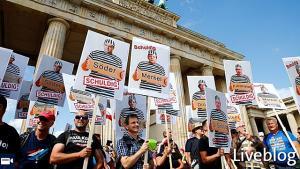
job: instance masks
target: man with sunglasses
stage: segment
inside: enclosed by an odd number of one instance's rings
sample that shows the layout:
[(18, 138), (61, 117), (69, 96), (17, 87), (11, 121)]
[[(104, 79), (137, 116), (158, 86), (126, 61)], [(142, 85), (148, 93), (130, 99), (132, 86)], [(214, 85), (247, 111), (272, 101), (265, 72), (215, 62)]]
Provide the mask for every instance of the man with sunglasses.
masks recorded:
[(55, 116), (53, 112), (41, 112), (38, 117), (38, 120), (37, 125), (35, 131), (33, 131), (29, 133), (25, 133), (20, 136), (21, 140), (21, 150), (20, 169), (52, 169), (53, 165), (49, 164), (49, 160), (52, 148), (54, 144), (55, 139), (56, 139), (54, 135), (49, 134), (49, 130), (52, 125), (53, 125), (55, 120)]
[(89, 157), (88, 169), (93, 169), (93, 157), (95, 157), (97, 164), (97, 168), (101, 168), (106, 167), (104, 164), (104, 157), (101, 150), (103, 149), (101, 144), (96, 137), (93, 137), (93, 141), (91, 147), (92, 148), (87, 147), (88, 138), (89, 134), (86, 130), (86, 126), (87, 126), (89, 121), (87, 113), (83, 111), (80, 111), (76, 113), (74, 121), (75, 125), (75, 130), (66, 131), (57, 137), (50, 159), (50, 164), (56, 164), (58, 169), (82, 169), (85, 157)]

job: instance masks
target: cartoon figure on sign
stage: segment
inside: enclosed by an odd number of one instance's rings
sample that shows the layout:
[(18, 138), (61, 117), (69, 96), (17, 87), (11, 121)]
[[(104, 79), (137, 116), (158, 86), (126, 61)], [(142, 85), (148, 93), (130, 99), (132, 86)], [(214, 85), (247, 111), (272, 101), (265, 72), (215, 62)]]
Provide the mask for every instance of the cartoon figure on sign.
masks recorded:
[(12, 54), (9, 61), (4, 77), (3, 81), (2, 82), (0, 89), (0, 95), (2, 95), (6, 97), (10, 97), (11, 89), (5, 87), (5, 84), (10, 83), (12, 83), (18, 85), (21, 83), (22, 78), (20, 76), (20, 68), (12, 62), (16, 61), (15, 60), (15, 56)]
[(161, 93), (162, 91), (162, 87), (166, 87), (168, 84), (168, 77), (166, 77), (166, 74), (164, 69), (161, 65), (157, 63), (157, 57), (158, 57), (155, 49), (150, 49), (148, 52), (148, 61), (143, 61), (139, 63), (133, 75), (133, 80), (137, 81), (141, 80), (140, 84), (140, 88), (143, 89), (155, 91)]
[(233, 106), (228, 105), (227, 108), (228, 120), (229, 128), (231, 129), (235, 129), (236, 123), (241, 121), (241, 117), (237, 109)]
[(300, 65), (297, 64), (295, 67), (296, 69), (297, 74), (298, 72), (298, 76), (295, 78), (296, 90), (297, 95), (300, 95)]
[[(236, 64), (235, 67), (236, 74), (232, 76), (231, 75), (230, 83), (230, 87), (229, 85), (230, 91), (234, 92), (234, 94), (239, 95), (247, 94), (248, 93), (252, 93), (253, 91), (253, 87), (249, 77), (247, 75), (243, 74), (242, 66), (240, 64)], [(248, 101), (246, 102), (238, 102), (241, 103), (248, 103)]]
[[(115, 48), (115, 42), (111, 39), (106, 39), (104, 42), (104, 51), (96, 50), (91, 52), (85, 61), (81, 66), (84, 71), (92, 70), (91, 71), (88, 77), (84, 77), (84, 83), (86, 87), (85, 91), (95, 93), (105, 97), (114, 98), (116, 88), (119, 89), (119, 81), (123, 80), (126, 72), (122, 68), (122, 60), (117, 56), (112, 53)], [(101, 83), (96, 82), (98, 81), (101, 82)]]
[(276, 95), (269, 92), (267, 88), (263, 85), (261, 85), (260, 88), (261, 89), (261, 93), (258, 93), (257, 96), (259, 98), (257, 98), (259, 102), (260, 102), (265, 106), (274, 106), (280, 108), (281, 106), (282, 100), (279, 99)]
[(173, 105), (171, 104), (176, 103), (177, 103), (176, 92), (173, 87), (171, 83), (169, 84), (170, 88), (170, 98), (168, 99), (163, 99), (155, 98), (155, 101), (158, 108), (158, 110), (166, 110), (166, 113), (170, 115), (177, 116), (178, 116), (179, 110), (174, 110)]
[(144, 115), (142, 111), (136, 107), (137, 103), (136, 99), (134, 94), (130, 94), (128, 98), (128, 103), (129, 107), (127, 108), (123, 108), (121, 111), (119, 121), (119, 126), (124, 127), (125, 123), (125, 119), (128, 115), (132, 114), (136, 114), (141, 127), (139, 133), (142, 134), (142, 131), (145, 126), (145, 120)]
[(71, 87), (69, 96), (70, 100), (74, 102), (74, 106), (76, 110), (81, 110), (85, 111), (92, 110), (94, 107), (94, 102), (92, 96), (92, 94), (88, 92), (75, 89), (72, 87)]
[(60, 72), (63, 66), (62, 62), (60, 61), (55, 61), (55, 62), (53, 66), (53, 70), (47, 70), (43, 72), (35, 83), (36, 86), (38, 87), (42, 87), (40, 91), (37, 91), (38, 102), (50, 104), (57, 105), (59, 99), (60, 100), (62, 97), (63, 93), (65, 93), (65, 91), (63, 81), (62, 73)]
[(226, 147), (228, 143), (229, 139), (228, 138), (229, 129), (227, 119), (226, 113), (221, 110), (221, 102), (220, 97), (216, 95), (215, 98), (215, 106), (216, 108), (212, 110), (211, 115), (209, 121), (210, 121), (209, 125), (209, 129), (211, 132), (215, 132), (213, 142), (216, 147)]
[(198, 84), (199, 91), (198, 91), (193, 94), (192, 101), (192, 109), (195, 110), (197, 109), (197, 116), (200, 118), (207, 118), (206, 108), (205, 99), (205, 87), (207, 87), (206, 82), (204, 80), (200, 80), (199, 79)]

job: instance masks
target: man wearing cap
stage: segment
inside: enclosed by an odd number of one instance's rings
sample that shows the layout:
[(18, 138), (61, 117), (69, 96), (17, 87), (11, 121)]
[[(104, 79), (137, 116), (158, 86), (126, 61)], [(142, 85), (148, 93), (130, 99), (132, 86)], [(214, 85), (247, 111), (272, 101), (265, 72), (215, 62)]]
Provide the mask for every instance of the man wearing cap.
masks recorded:
[(55, 120), (55, 116), (53, 112), (49, 111), (50, 112), (41, 112), (38, 117), (37, 125), (35, 131), (29, 132), (30, 133), (25, 133), (20, 136), (21, 140), (21, 150), (20, 169), (52, 169), (53, 167), (50, 163), (49, 165), (49, 160), (53, 145), (56, 138), (53, 135), (49, 134), (49, 130), (52, 125), (53, 125)]
[[(104, 42), (104, 51), (96, 50), (92, 51), (82, 65), (82, 70), (86, 71), (90, 70), (91, 66), (99, 68), (99, 71), (96, 71), (96, 69), (91, 70), (89, 77), (97, 79), (107, 80), (111, 82), (120, 81), (124, 78), (125, 74), (125, 70), (118, 71), (115, 69), (122, 69), (122, 60), (117, 56), (113, 54), (113, 50), (115, 49), (115, 42), (111, 39), (106, 39)], [(111, 86), (98, 86), (86, 85), (86, 87), (85, 91), (98, 94), (106, 97), (113, 98), (114, 98), (115, 93), (115, 89)], [(109, 75), (107, 73), (108, 70), (118, 72), (118, 75), (115, 77)], [(108, 66), (103, 66), (104, 64)], [(103, 67), (107, 67), (107, 69), (106, 69)], [(100, 68), (103, 68), (103, 69), (100, 70)]]
[[(6, 123), (2, 120), (7, 107), (7, 101), (5, 97), (1, 95), (0, 96), (0, 142), (0, 158), (9, 158), (9, 165), (7, 165), (7, 168), (11, 167), (13, 169), (16, 165), (15, 161), (18, 160), (17, 158), (19, 154), (20, 142), (19, 134), (17, 133), (16, 129)], [(0, 167), (1, 169), (1, 164)]]
[(193, 124), (194, 128), (193, 127), (192, 132), (194, 135), (195, 136), (187, 140), (185, 147), (185, 150), (187, 154), (187, 161), (191, 168), (195, 169), (199, 169), (200, 165), (199, 143), (200, 139), (204, 136), (204, 133), (202, 123), (202, 122), (206, 120), (203, 118), (198, 118), (197, 121), (198, 122)]
[[(13, 76), (17, 77), (17, 82), (13, 82), (19, 84), (21, 83), (21, 77), (19, 77), (20, 75), (20, 70), (19, 66), (18, 66), (13, 63), (15, 60), (15, 56), (12, 54), (11, 56), (8, 64), (7, 67), (4, 78), (2, 82), (2, 83), (5, 82), (12, 83), (7, 80), (6, 80), (5, 76)], [(10, 97), (11, 90), (9, 89), (3, 89), (1, 86), (0, 89), (0, 95), (2, 95), (6, 97)]]
[[(126, 117), (131, 114), (136, 114), (138, 118), (139, 122), (141, 125), (139, 133), (140, 137), (141, 136), (143, 129), (145, 121), (144, 114), (141, 110), (136, 107), (137, 106), (137, 102), (134, 94), (130, 94), (128, 98), (128, 103), (129, 107), (127, 108), (123, 108), (121, 111), (119, 121), (119, 126), (124, 127), (125, 125), (125, 123), (124, 122)], [(122, 131), (125, 132), (126, 132), (126, 130)]]
[[(250, 90), (248, 90), (235, 88), (235, 84), (247, 84), (251, 83), (250, 79), (247, 75), (243, 74), (242, 67), (240, 64), (236, 64), (235, 67), (236, 74), (232, 76), (231, 76), (229, 89), (230, 89), (231, 92), (234, 92), (234, 94), (239, 95), (248, 94), (248, 93), (253, 91), (253, 87), (252, 86)], [(251, 103), (248, 101), (238, 101), (238, 103), (243, 104)]]
[(296, 69), (296, 71), (298, 75), (295, 79), (296, 89), (297, 95), (300, 95), (300, 65), (297, 64), (295, 67)]
[[(76, 112), (74, 121), (75, 125), (75, 130), (66, 131), (59, 135), (55, 142), (51, 155), (50, 160), (50, 164), (56, 164), (58, 169), (82, 169), (85, 157), (89, 157), (88, 165), (87, 169), (91, 169), (95, 167), (100, 168), (107, 167), (104, 162), (104, 157), (102, 152), (103, 148), (101, 144), (94, 134), (93, 139), (91, 147), (87, 147), (87, 145), (89, 134), (86, 130), (86, 126), (87, 126), (89, 122), (87, 113), (83, 111), (78, 111), (80, 112)], [(96, 160), (96, 166), (94, 166), (93, 161), (94, 156)]]
[(204, 80), (200, 80), (199, 79), (198, 84), (199, 91), (198, 91), (193, 94), (192, 101), (192, 109), (195, 110), (197, 109), (197, 114), (199, 118), (207, 118), (206, 108), (205, 101), (205, 87), (207, 87), (206, 82)]
[[(164, 76), (166, 76), (166, 74), (164, 69), (161, 65), (157, 63), (157, 54), (155, 49), (149, 49), (147, 57), (148, 57), (148, 61), (143, 61), (139, 63), (134, 73), (133, 78), (135, 81), (139, 81), (141, 79), (140, 85), (140, 89), (150, 90), (155, 91), (161, 93), (162, 91), (162, 87), (166, 87), (168, 83), (168, 78)], [(147, 77), (148, 77), (158, 80), (155, 82), (150, 82), (149, 80), (147, 81), (142, 79), (144, 76)], [(160, 75), (160, 77), (154, 77), (154, 75)], [(162, 81), (162, 83), (155, 83), (158, 81)], [(161, 77), (165, 77), (163, 78), (161, 80)]]
[[(42, 78), (44, 80), (46, 79), (52, 82), (55, 82), (63, 85), (63, 79), (61, 71), (63, 65), (62, 62), (57, 60), (58, 61), (55, 61), (53, 66), (53, 70), (47, 70), (43, 72), (35, 83), (36, 86), (38, 87), (42, 87), (40, 91), (42, 92), (46, 92), (59, 94), (59, 93), (61, 94), (65, 92), (63, 88), (61, 91), (57, 91), (52, 88), (55, 86), (44, 86), (47, 84), (41, 82)], [(40, 97), (39, 96), (37, 101), (40, 102), (50, 104), (57, 105), (58, 103), (59, 98)]]

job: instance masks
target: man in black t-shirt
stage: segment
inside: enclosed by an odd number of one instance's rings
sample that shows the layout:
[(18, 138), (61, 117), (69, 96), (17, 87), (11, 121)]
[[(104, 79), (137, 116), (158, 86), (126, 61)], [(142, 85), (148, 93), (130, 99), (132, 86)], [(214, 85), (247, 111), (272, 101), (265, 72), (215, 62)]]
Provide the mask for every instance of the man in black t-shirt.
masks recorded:
[(56, 140), (51, 154), (50, 161), (51, 164), (57, 164), (57, 169), (82, 169), (84, 160), (84, 158), (89, 157), (88, 169), (93, 169), (93, 160), (92, 156), (96, 158), (96, 162), (97, 168), (107, 168), (104, 165), (104, 158), (103, 154), (101, 150), (103, 149), (101, 144), (96, 137), (93, 137), (93, 142), (90, 149), (87, 145), (89, 133), (85, 131), (88, 123), (88, 116), (86, 112), (81, 111), (76, 113), (74, 121), (75, 125), (75, 130), (66, 131), (60, 135)]
[(0, 152), (1, 164), (0, 168), (3, 166), (7, 167), (7, 169), (14, 169), (16, 163), (15, 163), (17, 155), (19, 155), (20, 141), (19, 136), (16, 130), (11, 126), (2, 121), (2, 119), (6, 110), (7, 105), (7, 101), (5, 97), (1, 95), (0, 96), (0, 144)]
[(221, 160), (221, 156), (224, 155), (225, 155), (227, 162), (230, 165), (228, 166), (232, 166), (231, 163), (229, 154), (224, 154), (224, 150), (213, 147), (209, 147), (209, 140), (207, 134), (208, 125), (207, 127), (207, 121), (205, 121), (201, 124), (203, 124), (203, 130), (205, 135), (201, 138), (199, 142), (200, 160), (200, 168), (203, 169), (221, 169), (222, 167)]
[(36, 127), (35, 131), (23, 133), (20, 137), (21, 139), (21, 151), (20, 166), (19, 164), (20, 169), (53, 169), (53, 165), (49, 164), (49, 160), (52, 148), (54, 144), (54, 142), (56, 138), (51, 134), (49, 134), (49, 130), (52, 125), (53, 125), (55, 120), (55, 116), (53, 112), (49, 111), (50, 112), (41, 112), (38, 117), (37, 127)]

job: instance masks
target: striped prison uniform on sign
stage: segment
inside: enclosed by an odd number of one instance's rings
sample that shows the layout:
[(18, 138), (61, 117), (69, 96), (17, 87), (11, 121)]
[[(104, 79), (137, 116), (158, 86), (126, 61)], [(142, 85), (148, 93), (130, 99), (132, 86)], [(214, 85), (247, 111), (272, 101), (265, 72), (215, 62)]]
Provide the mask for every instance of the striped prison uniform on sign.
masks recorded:
[[(14, 75), (19, 76), (20, 74), (20, 70), (18, 66), (14, 64), (8, 64), (6, 71), (8, 73), (10, 73)], [(2, 95), (6, 97), (10, 97), (11, 90), (5, 89), (0, 89), (0, 95)], [(4, 80), (3, 82), (5, 82)]]
[[(147, 61), (143, 61), (139, 63), (137, 68), (138, 68), (142, 71), (146, 71), (152, 73), (158, 74), (162, 76), (165, 76), (165, 72), (164, 68), (160, 65), (156, 63), (157, 64), (151, 64), (151, 63)], [(143, 80), (142, 80), (140, 84), (140, 88), (143, 89), (155, 91), (161, 93), (162, 88), (161, 85), (152, 84), (147, 82)]]
[(295, 82), (296, 86), (300, 85), (300, 76), (298, 76), (295, 78)]
[[(54, 71), (48, 70), (44, 72), (43, 72), (41, 76), (40, 75), (40, 79), (42, 77), (59, 83), (63, 84), (63, 79), (62, 74)], [(36, 101), (43, 103), (57, 105), (58, 103), (58, 99), (54, 98), (44, 98), (38, 97), (38, 100)], [(58, 92), (54, 91), (53, 90), (46, 87), (42, 86), (41, 91), (45, 92), (49, 92), (56, 93)]]
[[(128, 107), (130, 108), (124, 108), (121, 110), (120, 117), (121, 118), (125, 119), (128, 115), (132, 114), (136, 114), (138, 118), (139, 121), (143, 121), (145, 118), (143, 113), (140, 109), (136, 108), (132, 108)], [(140, 126), (139, 136), (142, 136), (143, 128), (144, 127)], [(123, 133), (126, 134), (128, 133), (127, 130), (124, 130)]]
[[(95, 50), (96, 51), (92, 51), (89, 55), (89, 58), (95, 61), (99, 61), (107, 64), (112, 65), (118, 68), (122, 68), (122, 62), (120, 58), (115, 55), (109, 54), (103, 51)], [(86, 85), (86, 91), (101, 95), (102, 96), (110, 98), (114, 98), (114, 89), (110, 88), (102, 87), (96, 87), (88, 85)], [(116, 80), (115, 78), (105, 75), (99, 73), (95, 71), (91, 71), (91, 72), (89, 75), (90, 77), (103, 79)]]
[(169, 103), (161, 105), (158, 105), (158, 109), (161, 110), (166, 110), (166, 113), (170, 115), (177, 116), (178, 116), (179, 110), (175, 110), (173, 109), (173, 105)]
[[(237, 114), (238, 112), (236, 108), (232, 106), (227, 106), (227, 109), (228, 115), (231, 114)], [(229, 127), (231, 129), (236, 129), (236, 121), (228, 121)]]
[[(249, 77), (247, 75), (243, 75), (237, 76), (239, 75), (234, 75), (232, 76), (230, 81), (233, 83), (251, 83)], [(249, 92), (241, 90), (236, 90), (235, 89), (234, 94), (239, 95), (246, 94)], [(253, 102), (251, 101), (241, 101), (236, 103), (240, 104), (250, 104)]]
[[(205, 101), (205, 91), (197, 91), (199, 92), (195, 92), (193, 95), (192, 99), (196, 101), (201, 100)], [(198, 108), (197, 112), (197, 116), (200, 118), (205, 118), (206, 120), (207, 116), (206, 109), (204, 109)]]
[[(213, 138), (213, 143), (214, 143), (216, 147), (227, 147), (228, 143), (228, 138), (227, 134), (222, 133), (215, 131), (214, 140)], [(211, 119), (214, 120), (222, 121), (226, 123), (227, 123), (227, 119), (226, 115), (223, 111), (219, 110), (213, 109), (211, 113)]]

